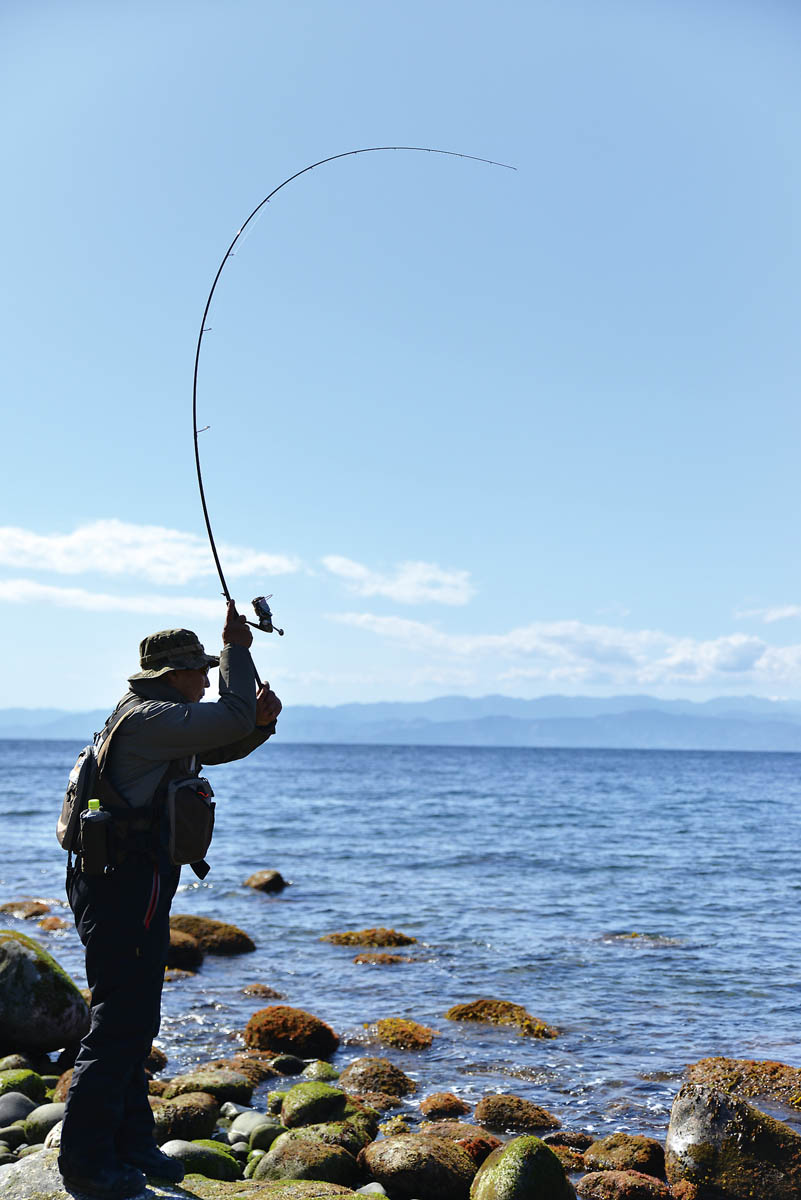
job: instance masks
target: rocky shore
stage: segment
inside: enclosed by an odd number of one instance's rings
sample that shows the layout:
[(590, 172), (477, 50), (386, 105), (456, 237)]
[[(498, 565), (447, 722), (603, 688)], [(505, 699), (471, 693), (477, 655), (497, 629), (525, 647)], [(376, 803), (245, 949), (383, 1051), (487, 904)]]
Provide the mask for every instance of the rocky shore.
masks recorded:
[[(675, 1098), (664, 1140), (622, 1131), (600, 1138), (585, 1129), (563, 1128), (559, 1114), (515, 1093), (488, 1093), (476, 1105), (467, 1104), (449, 1078), (441, 1079), (442, 1090), (419, 1096), (416, 1082), (392, 1058), (393, 1050), (427, 1054), (439, 1032), (403, 1015), (376, 1022), (375, 1033), (383, 1052), (342, 1062), (341, 1038), (323, 1017), (286, 1003), (266, 984), (250, 988), (256, 1008), (229, 1057), (200, 1062), (190, 1071), (171, 1075), (165, 1054), (154, 1046), (148, 1065), (157, 1138), (164, 1152), (182, 1160), (188, 1174), (180, 1186), (149, 1183), (150, 1196), (229, 1200), (253, 1196), (290, 1200), (381, 1194), (393, 1200), (671, 1200), (795, 1200), (801, 1197), (801, 1135), (774, 1114), (801, 1109), (801, 1070), (786, 1064), (715, 1058), (693, 1063)], [(63, 1106), (77, 1045), (88, 1026), (87, 997), (34, 938), (6, 929), (0, 936), (0, 1194), (8, 1200), (65, 1200), (56, 1162)], [(197, 971), (206, 954), (247, 954), (255, 947), (246, 932), (208, 917), (174, 916), (169, 972)], [(558, 1028), (510, 1000), (471, 997), (442, 1013), (442, 1020), (511, 1025), (526, 1039), (558, 1039)], [(397, 952), (415, 940), (388, 928), (325, 935), (336, 944), (351, 946), (378, 963), (404, 959)]]

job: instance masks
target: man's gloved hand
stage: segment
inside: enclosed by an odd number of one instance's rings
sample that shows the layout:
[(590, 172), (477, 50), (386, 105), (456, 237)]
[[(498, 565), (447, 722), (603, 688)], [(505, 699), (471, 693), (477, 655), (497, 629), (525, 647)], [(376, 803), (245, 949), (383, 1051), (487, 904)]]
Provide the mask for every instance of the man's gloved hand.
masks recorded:
[(270, 688), (269, 682), (265, 682), (259, 689), (257, 693), (257, 707), (256, 726), (264, 726), (274, 723), (282, 710), (282, 705), (280, 700)]
[(253, 635), (247, 623), (245, 616), (237, 613), (235, 601), (229, 599), (225, 623), (222, 633), (222, 640), (224, 645), (238, 645), (249, 649), (253, 640)]

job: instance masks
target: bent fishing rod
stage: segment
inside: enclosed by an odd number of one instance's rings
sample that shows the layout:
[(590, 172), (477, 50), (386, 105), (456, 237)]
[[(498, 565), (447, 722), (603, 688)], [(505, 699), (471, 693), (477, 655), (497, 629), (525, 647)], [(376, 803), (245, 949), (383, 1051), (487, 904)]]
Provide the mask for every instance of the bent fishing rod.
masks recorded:
[[(210, 521), (201, 468), (199, 445), (199, 432), (197, 418), (197, 395), (200, 357), (203, 338), (208, 329), (206, 323), (218, 282), (228, 261), (233, 255), (235, 246), (250, 223), (270, 200), (285, 187), (301, 176), (319, 167), (342, 158), (377, 152), (396, 151), (427, 153), (458, 158), (512, 170), (517, 170), (511, 165), (459, 152), (428, 147), (408, 146), (375, 146), (342, 152), (317, 161), (292, 174), (260, 201), (237, 231), (220, 262), (205, 304), (196, 347), (194, 366), (192, 415), (194, 447), (196, 470), (203, 515), (210, 545), (225, 600), (230, 603), (231, 597), (223, 572)], [(246, 623), (267, 633), (276, 632), (282, 637), (284, 631), (274, 626), (269, 603), (270, 595), (256, 597), (252, 602), (257, 620)], [(261, 687), (261, 681), (256, 673), (257, 684)]]

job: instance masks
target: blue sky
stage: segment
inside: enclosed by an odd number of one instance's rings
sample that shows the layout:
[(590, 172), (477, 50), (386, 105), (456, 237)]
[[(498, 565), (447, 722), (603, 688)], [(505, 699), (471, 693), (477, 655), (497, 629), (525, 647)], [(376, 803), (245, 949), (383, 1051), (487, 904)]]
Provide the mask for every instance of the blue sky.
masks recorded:
[(801, 580), (799, 576), (799, 388), (801, 9), (775, 0), (530, 0), (526, 3), (137, 2), (6, 2), (1, 15), (5, 185), (1, 194), (6, 284), (0, 328), (5, 447), (0, 524), (0, 611), (8, 634), (0, 706), (96, 707), (115, 701), (145, 632), (185, 624), (218, 646), (222, 608), (194, 480), (190, 402), (194, 345), (206, 295), (226, 245), (249, 212), (280, 180), (319, 158), (364, 145), (405, 144), (436, 146), (516, 164), (517, 173), (422, 153), (377, 153), (325, 165), (285, 188), (255, 223), (221, 278), (204, 341), (199, 392), (202, 455), (212, 521), (231, 590), (241, 602), (268, 591), (286, 638), (256, 637), (258, 667), (290, 704), (442, 695), (646, 692), (699, 697), (732, 692), (801, 698)]

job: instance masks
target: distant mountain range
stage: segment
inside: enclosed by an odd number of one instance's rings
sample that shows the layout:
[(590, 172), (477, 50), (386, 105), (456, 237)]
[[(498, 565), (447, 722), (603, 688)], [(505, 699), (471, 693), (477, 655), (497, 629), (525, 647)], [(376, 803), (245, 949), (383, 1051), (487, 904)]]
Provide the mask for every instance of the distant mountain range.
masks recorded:
[[(501, 696), (472, 697), (448, 696), (421, 702), (351, 703), (333, 707), (297, 706), (286, 709), (280, 719), (281, 742), (500, 746), (777, 751), (801, 752), (801, 702), (768, 700), (748, 696), (711, 699), (702, 703), (686, 700), (666, 701), (644, 695), (599, 698), (552, 695), (530, 700)], [(55, 709), (0, 709), (0, 739), (65, 739), (84, 742), (104, 723), (108, 710), (73, 713)]]

